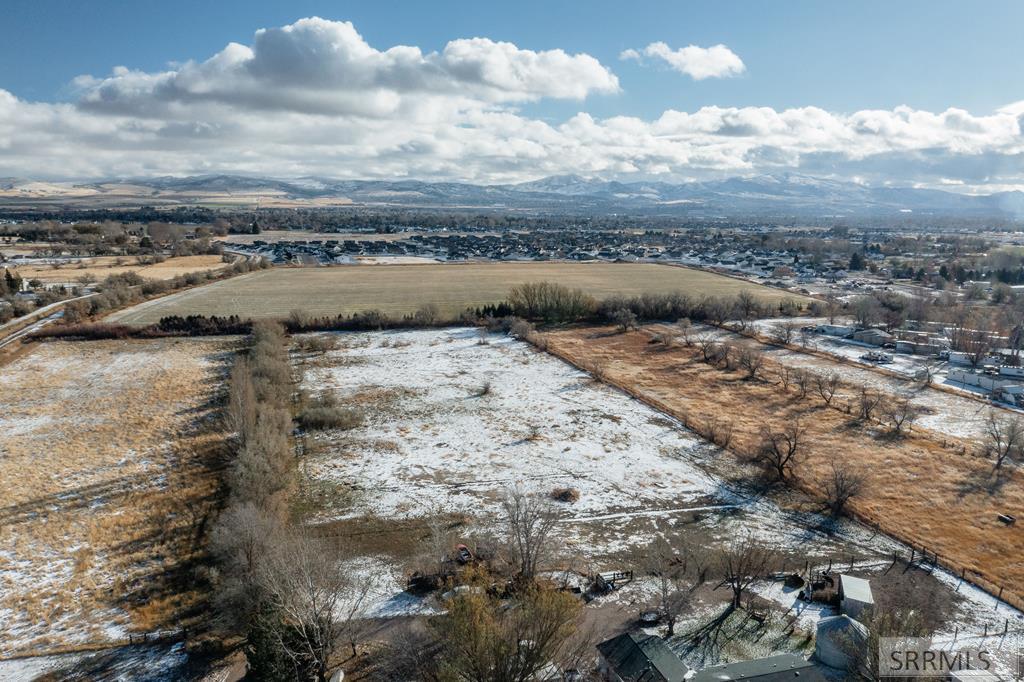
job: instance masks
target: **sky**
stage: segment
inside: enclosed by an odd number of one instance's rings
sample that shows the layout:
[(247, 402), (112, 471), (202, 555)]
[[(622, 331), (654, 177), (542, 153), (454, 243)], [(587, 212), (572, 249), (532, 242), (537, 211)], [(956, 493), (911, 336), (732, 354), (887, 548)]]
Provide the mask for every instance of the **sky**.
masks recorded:
[(278, 2), (267, 0), (196, 2), (5, 0), (0, 30), (0, 177), (67, 180), (217, 173), (304, 177), (458, 180), (485, 183), (516, 182), (569, 173), (608, 179), (682, 181), (791, 172), (877, 185), (916, 186), (972, 192), (1024, 189), (1024, 40), (1024, 3), (882, 2), (605, 2)]

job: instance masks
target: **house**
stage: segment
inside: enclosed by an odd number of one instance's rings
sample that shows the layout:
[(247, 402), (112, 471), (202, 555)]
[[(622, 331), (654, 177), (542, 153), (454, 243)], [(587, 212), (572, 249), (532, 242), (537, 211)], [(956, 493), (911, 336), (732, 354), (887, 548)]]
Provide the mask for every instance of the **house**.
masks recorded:
[(607, 640), (596, 646), (600, 656), (599, 668), (602, 678), (611, 682), (684, 682), (690, 669), (676, 656), (660, 637), (632, 631)]
[(869, 581), (864, 579), (844, 574), (839, 576), (838, 588), (837, 590), (840, 601), (840, 612), (862, 621), (874, 606), (873, 597)]
[(849, 670), (857, 665), (868, 640), (868, 632), (866, 627), (847, 615), (839, 615), (821, 619), (817, 625), (815, 643), (815, 658), (824, 665), (837, 670)]
[(894, 336), (882, 330), (874, 328), (860, 330), (853, 333), (852, 338), (856, 341), (878, 346), (893, 342)]
[(815, 327), (815, 332), (821, 334), (843, 338), (849, 338), (857, 328), (848, 325), (820, 324)]
[(791, 654), (782, 654), (765, 658), (711, 667), (702, 670), (692, 677), (689, 682), (713, 682), (738, 680), (760, 682), (779, 682), (792, 680), (802, 682), (822, 682), (826, 679), (812, 662)]

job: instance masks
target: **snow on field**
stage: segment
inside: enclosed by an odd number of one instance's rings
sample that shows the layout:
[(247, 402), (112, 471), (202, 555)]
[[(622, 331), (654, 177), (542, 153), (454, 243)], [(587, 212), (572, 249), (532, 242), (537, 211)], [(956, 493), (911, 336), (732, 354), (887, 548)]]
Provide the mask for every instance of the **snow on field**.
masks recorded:
[(741, 529), (781, 547), (800, 552), (847, 554), (851, 547), (873, 552), (869, 534), (853, 524), (841, 524), (831, 533), (807, 528), (804, 519), (784, 512), (769, 502), (726, 487), (701, 467), (701, 461), (716, 454), (718, 450), (670, 418), (617, 390), (593, 381), (586, 373), (507, 336), (491, 335), (481, 344), (474, 329), (345, 335), (349, 348), (330, 352), (327, 362), (306, 367), (303, 387), (312, 393), (334, 392), (342, 401), (368, 405), (366, 423), (349, 432), (312, 435), (328, 447), (306, 465), (307, 476), (358, 489), (358, 504), (334, 519), (370, 514), (397, 519), (431, 516), (441, 510), (489, 518), (499, 514), (501, 498), (508, 487), (547, 494), (560, 487), (578, 490), (579, 501), (563, 506), (566, 544), (588, 557), (620, 554), (649, 543), (658, 522), (698, 524), (707, 535), (729, 538)]
[(173, 566), (174, 556), (163, 544), (161, 532), (148, 533), (150, 523), (164, 529), (171, 511), (178, 507), (177, 497), (192, 489), (193, 480), (185, 475), (200, 468), (176, 450), (192, 443), (184, 435), (197, 433), (197, 422), (210, 412), (200, 406), (217, 373), (221, 342), (179, 340), (109, 341), (84, 344), (48, 342), (1, 368), (0, 383), (7, 389), (0, 400), (0, 560), (0, 655), (46, 652), (71, 644), (116, 644), (127, 637), (133, 615), (125, 608), (123, 585)]
[(666, 416), (561, 361), (508, 337), (491, 335), (481, 344), (474, 329), (346, 334), (347, 348), (329, 353), (328, 361), (306, 367), (303, 388), (313, 393), (332, 391), (342, 400), (367, 405), (365, 424), (348, 432), (315, 435), (327, 448), (307, 465), (307, 475), (358, 489), (358, 503), (340, 517), (372, 514), (395, 519), (429, 516), (440, 510), (490, 518), (499, 514), (502, 492), (510, 486), (546, 494), (559, 487), (578, 490), (579, 501), (564, 506), (567, 543), (590, 557), (618, 554), (648, 543), (658, 521), (699, 525), (707, 535), (729, 538), (741, 529), (788, 550), (819, 555), (872, 551), (880, 546), (873, 533), (851, 523), (822, 530), (819, 519), (782, 511), (772, 503), (726, 486), (700, 464), (718, 450)]
[(395, 393), (394, 402), (380, 411), (369, 410), (367, 424), (350, 433), (341, 455), (315, 464), (316, 475), (346, 481), (367, 491), (366, 506), (377, 514), (392, 517), (419, 516), (437, 509), (466, 512), (498, 511), (500, 489), (518, 485), (547, 493), (558, 487), (576, 488), (581, 497), (571, 508), (573, 517), (679, 507), (713, 493), (717, 484), (691, 463), (694, 455), (708, 446), (674, 422), (615, 390), (592, 383), (586, 374), (506, 337), (492, 336), (484, 346), (473, 331), (392, 333), (376, 336), (370, 346), (358, 349), (358, 362), (308, 369), (305, 386), (314, 392), (331, 389), (344, 398), (382, 389)]

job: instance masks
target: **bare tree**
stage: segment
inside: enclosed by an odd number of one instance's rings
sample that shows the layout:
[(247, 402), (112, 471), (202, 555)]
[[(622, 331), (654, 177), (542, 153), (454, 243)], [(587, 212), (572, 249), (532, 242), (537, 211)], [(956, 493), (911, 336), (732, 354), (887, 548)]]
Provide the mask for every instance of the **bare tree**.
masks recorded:
[(824, 402), (826, 406), (830, 406), (837, 390), (840, 379), (837, 373), (831, 372), (825, 375), (819, 374), (815, 374), (813, 378), (815, 389)]
[(999, 471), (1004, 464), (1024, 461), (1024, 422), (1018, 417), (1012, 417), (1000, 418), (994, 410), (989, 413), (986, 428), (986, 437), (985, 448), (987, 453), (994, 461), (993, 471)]
[(793, 384), (797, 387), (799, 397), (802, 399), (806, 397), (812, 383), (813, 378), (813, 374), (803, 369), (794, 369), (792, 377)]
[(939, 364), (932, 362), (927, 363), (917, 372), (916, 377), (923, 387), (931, 386), (934, 382), (939, 368)]
[(746, 347), (742, 347), (738, 350), (737, 357), (737, 361), (740, 367), (745, 370), (748, 379), (755, 379), (764, 366), (765, 358), (763, 351)]
[(684, 346), (687, 347), (692, 347), (694, 342), (693, 337), (693, 327), (689, 318), (681, 318), (676, 323), (680, 333), (680, 337)]
[(220, 563), (219, 581), (216, 598), (224, 618), (237, 628), (243, 628), (258, 610), (261, 595), (257, 582), (257, 577), (263, 562), (283, 538), (283, 527), (278, 518), (263, 511), (250, 502), (231, 506), (223, 512), (211, 531), (210, 546), (213, 554)]
[[(259, 572), (258, 581), (272, 613), (280, 620), (280, 626), (270, 629), (278, 645), (292, 660), (298, 670), (308, 669), (319, 682), (326, 682), (339, 642), (356, 627), (356, 618), (361, 609), (370, 584), (355, 584), (337, 564), (337, 553), (328, 543), (303, 534), (297, 534), (279, 544), (263, 563)], [(349, 638), (354, 649), (354, 638)]]
[(707, 333), (697, 335), (695, 341), (701, 353), (702, 357), (705, 362), (710, 363), (711, 357), (713, 356), (715, 347), (717, 343), (712, 335)]
[(755, 460), (767, 469), (779, 480), (784, 480), (789, 477), (802, 458), (804, 429), (798, 419), (794, 419), (781, 429), (774, 429), (770, 426), (764, 426), (761, 431), (761, 442), (754, 455)]
[(794, 379), (794, 371), (789, 365), (781, 364), (777, 366), (775, 373), (784, 392), (788, 392), (790, 386)]
[(811, 350), (815, 350), (818, 346), (818, 339), (813, 331), (801, 331), (798, 336), (799, 344)]
[(655, 577), (658, 583), (658, 609), (667, 627), (667, 636), (674, 636), (676, 623), (683, 612), (687, 610), (692, 600), (693, 591), (704, 582), (707, 568), (700, 563), (701, 554), (693, 551), (681, 536), (673, 533), (671, 536), (659, 535), (648, 550), (646, 557), (646, 569), (649, 574)]
[(419, 307), (414, 314), (413, 318), (418, 325), (425, 326), (432, 326), (440, 317), (440, 310), (436, 304), (432, 303), (428, 303)]
[(873, 391), (864, 386), (861, 386), (858, 398), (859, 416), (861, 420), (866, 421), (871, 420), (876, 410), (883, 400), (883, 394), (878, 391)]
[(891, 425), (894, 434), (901, 435), (904, 428), (909, 431), (920, 414), (920, 409), (907, 398), (895, 398), (885, 402), (882, 409), (883, 413)]
[(735, 344), (731, 342), (725, 342), (720, 345), (719, 352), (716, 359), (717, 363), (722, 365), (723, 369), (731, 371), (734, 367), (734, 362), (738, 360), (739, 350)]
[(987, 356), (992, 348), (992, 333), (989, 328), (989, 320), (979, 314), (969, 314), (965, 312), (951, 332), (950, 341), (952, 349), (966, 354), (973, 367), (977, 367)]
[(244, 445), (246, 439), (252, 436), (255, 430), (256, 422), (256, 393), (248, 360), (244, 357), (238, 357), (233, 365), (230, 377), (228, 403), (226, 413), (226, 420), (228, 429), (236, 434), (239, 443)]
[(826, 295), (826, 314), (829, 320), (829, 324), (835, 324), (836, 317), (839, 313), (841, 307), (839, 301), (833, 292)]
[(510, 561), (515, 578), (525, 584), (532, 583), (542, 562), (548, 559), (553, 550), (552, 533), (560, 518), (560, 509), (548, 497), (536, 494), (530, 494), (518, 489), (511, 489), (506, 491), (502, 504)]
[(759, 307), (757, 299), (754, 294), (748, 290), (744, 289), (737, 294), (735, 302), (736, 312), (742, 323), (750, 320), (757, 315)]
[(720, 582), (715, 588), (728, 587), (732, 592), (731, 608), (740, 608), (743, 592), (756, 581), (767, 576), (777, 562), (776, 553), (755, 540), (752, 535), (747, 535), (743, 540), (719, 550), (715, 563)]
[(784, 345), (790, 345), (801, 326), (797, 323), (792, 321), (786, 321), (773, 324), (771, 328), (772, 337), (775, 342)]
[(866, 472), (862, 469), (845, 464), (833, 459), (830, 463), (830, 471), (821, 483), (830, 512), (834, 518), (841, 515), (850, 500), (862, 493), (866, 486), (867, 478)]
[(627, 308), (619, 308), (611, 313), (611, 321), (616, 325), (620, 332), (625, 333), (631, 330), (638, 329), (639, 326), (636, 314), (631, 310)]

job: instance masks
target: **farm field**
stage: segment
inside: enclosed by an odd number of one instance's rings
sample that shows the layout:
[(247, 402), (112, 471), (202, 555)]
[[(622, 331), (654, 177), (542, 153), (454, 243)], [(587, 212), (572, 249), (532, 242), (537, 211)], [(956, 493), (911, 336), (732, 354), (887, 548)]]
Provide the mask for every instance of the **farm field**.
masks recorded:
[(788, 293), (704, 271), (654, 264), (570, 263), (499, 263), (376, 266), (372, 267), (276, 268), (227, 280), (152, 301), (111, 315), (107, 321), (133, 325), (148, 325), (167, 315), (236, 315), (255, 318), (281, 318), (296, 309), (315, 316), (332, 316), (376, 309), (395, 316), (411, 314), (424, 304), (435, 303), (444, 314), (456, 315), (468, 308), (502, 301), (511, 287), (524, 282), (551, 281), (584, 290), (598, 298), (616, 294), (630, 295), (654, 292), (684, 291), (692, 296), (732, 296), (745, 289), (769, 301), (801, 298)]
[(178, 340), (45, 343), (0, 368), (0, 506), (0, 658), (30, 652), (36, 655), (119, 644), (129, 635), (194, 624), (206, 595), (194, 574), (192, 562), (202, 551), (201, 528), (213, 502), (219, 478), (210, 470), (222, 439), (213, 427), (216, 391), (230, 341)]
[(1021, 602), (1018, 589), (1024, 570), (1017, 558), (1024, 550), (1024, 532), (998, 522), (998, 513), (1024, 514), (1024, 479), (1018, 471), (1009, 472), (998, 487), (990, 483), (991, 462), (976, 456), (974, 444), (915, 426), (911, 435), (895, 439), (881, 425), (859, 425), (855, 415), (838, 409), (857, 398), (848, 387), (838, 390), (834, 408), (827, 408), (813, 391), (804, 399), (767, 381), (745, 381), (743, 372), (714, 369), (700, 360), (700, 349), (678, 345), (670, 349), (650, 344), (651, 332), (616, 334), (603, 330), (586, 329), (547, 333), (550, 351), (587, 366), (595, 362), (606, 369), (609, 380), (669, 412), (701, 425), (713, 417), (726, 418), (732, 422), (732, 451), (745, 454), (756, 449), (764, 425), (781, 426), (798, 420), (804, 427), (804, 460), (796, 469), (796, 477), (803, 488), (817, 492), (832, 459), (864, 467), (870, 476), (865, 492), (850, 503), (854, 511), (893, 535), (939, 554), (942, 559), (993, 585), (1006, 585), (1006, 594)]
[(222, 257), (217, 255), (195, 255), (169, 258), (162, 262), (148, 265), (138, 264), (133, 257), (121, 257), (105, 256), (86, 258), (73, 262), (56, 265), (40, 264), (22, 265), (15, 270), (25, 280), (37, 279), (45, 283), (74, 282), (85, 276), (101, 280), (111, 275), (134, 273), (146, 279), (166, 280), (189, 273), (220, 268), (224, 265)]
[[(312, 396), (332, 395), (340, 404), (361, 408), (366, 419), (356, 428), (306, 433), (301, 481), (309, 522), (349, 541), (354, 553), (347, 570), (375, 583), (364, 617), (377, 620), (435, 612), (441, 606), (431, 599), (402, 591), (439, 517), (456, 523), (445, 540), (451, 544), (488, 536), (500, 523), (502, 495), (511, 487), (547, 496), (562, 488), (576, 490), (578, 500), (561, 503), (557, 558), (551, 576), (573, 584), (594, 571), (636, 570), (637, 580), (587, 604), (587, 617), (599, 637), (624, 627), (655, 599), (657, 581), (642, 574), (647, 547), (660, 535), (677, 531), (702, 556), (747, 534), (779, 550), (793, 565), (853, 562), (852, 570), (906, 598), (934, 605), (928, 613), (937, 632), (978, 631), (1018, 612), (941, 571), (929, 572), (892, 562), (892, 551), (909, 552), (899, 543), (850, 521), (829, 523), (810, 509), (799, 509), (750, 492), (742, 480), (750, 472), (668, 416), (525, 344), (496, 334), (480, 337), (475, 329), (338, 334), (339, 348), (323, 352), (293, 351), (303, 376), (302, 389)], [(670, 644), (696, 666), (765, 653), (768, 641), (777, 650), (804, 653), (818, 619), (834, 613), (827, 607), (805, 605), (779, 583), (767, 581), (756, 585), (753, 591), (778, 613), (766, 632), (724, 637), (722, 647), (692, 647), (702, 625), (722, 612), (724, 593), (709, 588), (700, 590)]]

